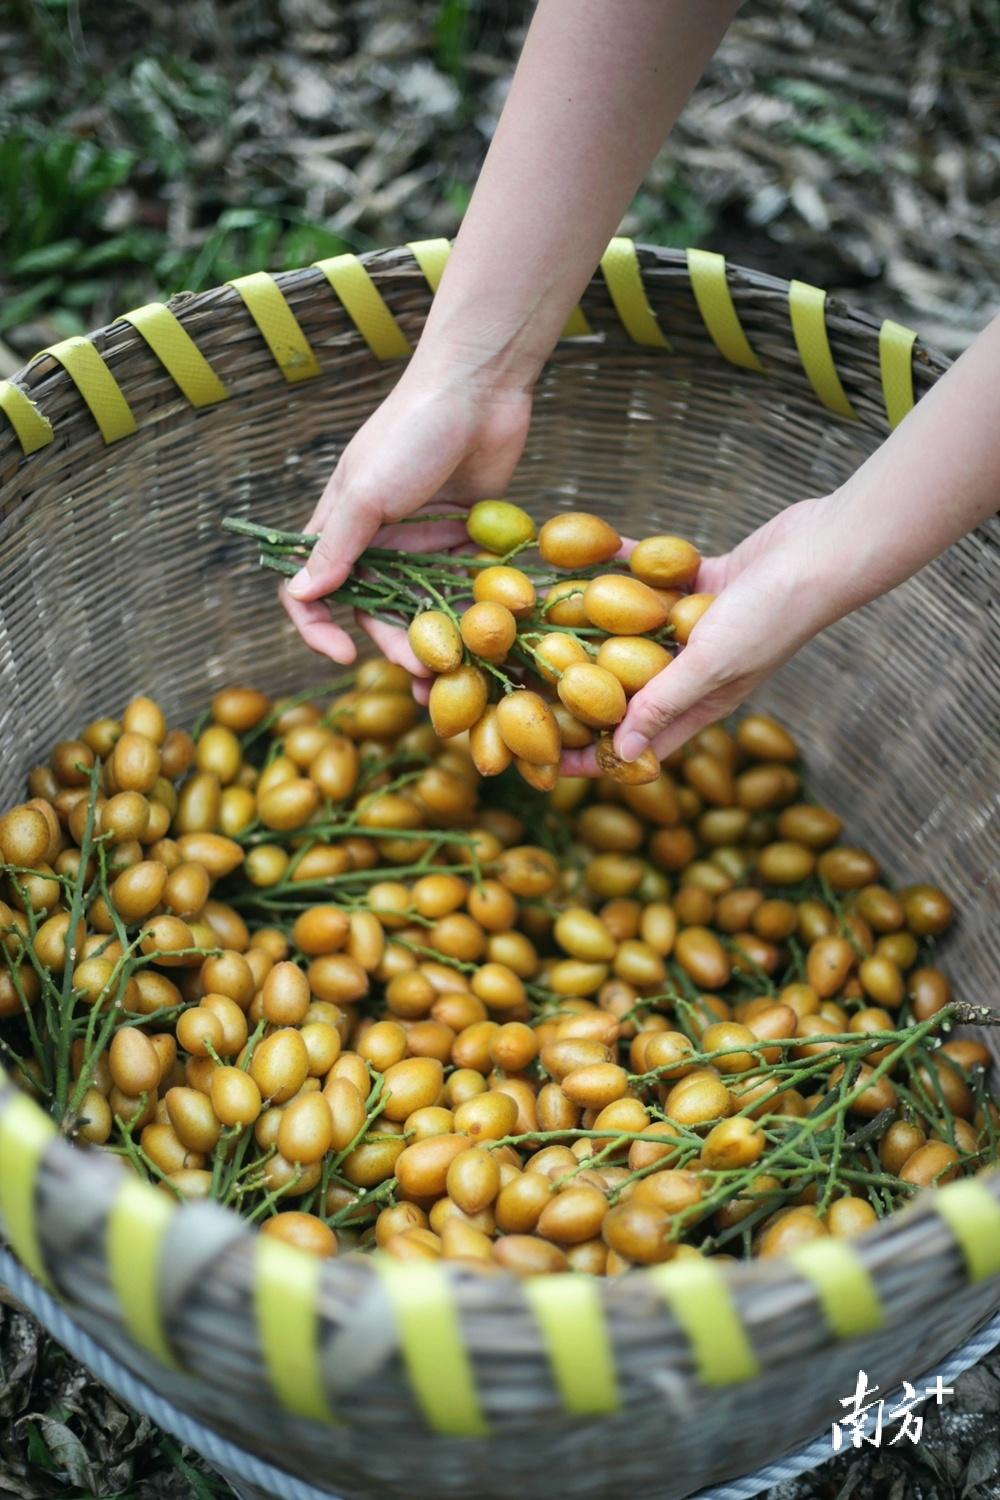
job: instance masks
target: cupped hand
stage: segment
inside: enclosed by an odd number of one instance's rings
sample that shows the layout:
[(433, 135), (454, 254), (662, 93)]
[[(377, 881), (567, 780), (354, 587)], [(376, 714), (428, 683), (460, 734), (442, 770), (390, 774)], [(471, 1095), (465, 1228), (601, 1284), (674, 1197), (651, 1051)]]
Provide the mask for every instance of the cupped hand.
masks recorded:
[[(320, 537), (304, 569), (280, 588), (281, 601), (309, 647), (343, 664), (355, 660), (356, 648), (349, 635), (332, 621), (323, 598), (343, 583), (360, 553), (373, 542), (419, 550), (447, 550), (466, 539), (460, 511), (475, 500), (503, 494), (523, 449), (531, 414), (531, 396), (525, 389), (498, 385), (465, 364), (421, 364), (419, 350), (391, 393), (356, 434), (345, 449), (305, 529)], [(366, 617), (361, 621), (382, 653), (420, 677), (427, 674), (408, 647), (405, 631)], [(393, 525), (424, 510), (436, 516), (454, 507), (457, 520)]]
[[(842, 581), (830, 565), (834, 551), (829, 534), (827, 500), (812, 498), (785, 509), (726, 555), (703, 560), (694, 588), (717, 596), (673, 661), (631, 699), (626, 715), (614, 733), (615, 750), (623, 760), (635, 760), (650, 743), (661, 761), (707, 725), (728, 715), (814, 635), (845, 613), (848, 607)], [(594, 775), (598, 772), (593, 749), (569, 752), (562, 758), (564, 775)]]

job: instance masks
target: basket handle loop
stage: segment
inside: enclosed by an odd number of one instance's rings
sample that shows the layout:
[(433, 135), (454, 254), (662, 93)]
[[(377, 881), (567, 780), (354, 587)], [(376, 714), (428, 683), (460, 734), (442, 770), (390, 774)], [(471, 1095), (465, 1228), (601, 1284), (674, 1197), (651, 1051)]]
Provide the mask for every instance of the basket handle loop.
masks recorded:
[[(6, 1097), (0, 1092), (0, 1212), (8, 1239), (22, 1262), (36, 1279), (51, 1290), (52, 1284), (45, 1266), (37, 1225), (36, 1188), (43, 1156), (57, 1134), (56, 1127), (46, 1114), (29, 1098), (12, 1086)], [(5, 1082), (5, 1076), (0, 1069), (0, 1087)]]
[(229, 392), (179, 321), (164, 304), (149, 303), (123, 315), (123, 319), (139, 333), (188, 401), (194, 408), (202, 408), (228, 399)]
[(794, 339), (805, 372), (823, 406), (841, 416), (856, 420), (857, 416), (845, 393), (832, 356), (825, 320), (826, 291), (799, 281), (794, 280), (789, 283), (789, 311)]
[(884, 1309), (873, 1282), (853, 1246), (843, 1240), (829, 1238), (807, 1242), (794, 1247), (787, 1254), (794, 1267), (814, 1288), (830, 1329), (837, 1338), (846, 1339), (876, 1330), (882, 1326), (885, 1318)]
[(706, 1385), (728, 1385), (751, 1379), (759, 1373), (759, 1364), (721, 1268), (706, 1258), (691, 1258), (651, 1266), (647, 1273), (669, 1305), (675, 1318), (689, 1339), (697, 1373)]
[(319, 1338), (318, 1305), (323, 1261), (258, 1232), (253, 1247), (254, 1302), (262, 1355), (276, 1398), (287, 1411), (330, 1425), (339, 1423), (329, 1405), (324, 1386)]
[(365, 267), (354, 254), (344, 254), (312, 263), (314, 268), (321, 271), (376, 358), (383, 360), (405, 357), (412, 353), (412, 347)]
[(736, 311), (727, 279), (725, 258), (720, 254), (690, 247), (687, 251), (687, 267), (693, 293), (706, 328), (720, 354), (731, 363), (758, 373), (764, 373), (764, 367), (751, 348)]
[(454, 1436), (485, 1436), (489, 1430), (479, 1400), (474, 1374), (462, 1334), (454, 1298), (444, 1271), (437, 1265), (396, 1261), (376, 1252), (372, 1263), (383, 1284), (396, 1325), (400, 1350), (414, 1395), (433, 1431)]
[(951, 1230), (963, 1254), (970, 1281), (977, 1282), (1000, 1273), (1000, 1203), (983, 1182), (973, 1177), (948, 1184), (936, 1190), (933, 1199), (934, 1205)]
[(166, 1194), (132, 1177), (126, 1177), (108, 1214), (106, 1246), (109, 1280), (127, 1328), (137, 1343), (162, 1362), (176, 1368), (177, 1364), (165, 1332), (160, 1294), (160, 1277), (164, 1240), (176, 1207)]
[(593, 1280), (577, 1275), (558, 1274), (528, 1279), (524, 1284), (524, 1292), (536, 1320), (552, 1369), (553, 1377), (567, 1412), (574, 1415), (602, 1414), (617, 1411), (620, 1405), (614, 1357), (609, 1338), (598, 1286)]
[(263, 271), (230, 280), (227, 284), (237, 291), (258, 328), (286, 381), (295, 383), (316, 377), (321, 373), (318, 361), (285, 297), (272, 277)]

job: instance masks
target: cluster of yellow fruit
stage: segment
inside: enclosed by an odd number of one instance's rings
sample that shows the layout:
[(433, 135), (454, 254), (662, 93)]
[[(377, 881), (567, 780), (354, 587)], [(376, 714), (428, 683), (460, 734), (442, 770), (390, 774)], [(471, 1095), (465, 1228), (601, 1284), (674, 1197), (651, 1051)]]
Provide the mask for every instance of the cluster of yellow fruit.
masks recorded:
[(920, 954), (951, 922), (949, 899), (930, 885), (891, 892), (866, 851), (838, 844), (840, 818), (802, 798), (794, 741), (764, 715), (702, 732), (646, 785), (561, 778), (535, 810), (530, 843), (523, 808), (503, 805), (504, 782), (481, 782), (472, 732), (443, 740), (417, 709), (400, 668), (369, 661), (331, 702), (277, 701), (244, 686), (218, 692), (197, 738), (173, 728), (149, 697), (90, 725), (29, 774), (30, 799), (0, 818), (0, 1058), (76, 1140), (110, 1152), (176, 1197), (216, 1197), (271, 1233), (320, 1255), (376, 1247), (397, 1258), (444, 1257), (484, 1271), (612, 1273), (679, 1255), (772, 1254), (818, 1235), (856, 1233), (925, 1187), (996, 1160), (1000, 1113), (984, 1082), (988, 1052), (979, 1041), (938, 1041), (956, 1013), (946, 976)]
[[(701, 559), (695, 546), (682, 538), (658, 534), (639, 542), (628, 557), (629, 571), (595, 571), (620, 556), (623, 539), (604, 519), (585, 512), (562, 513), (545, 522), (536, 536), (534, 522), (522, 509), (506, 501), (483, 501), (474, 506), (467, 521), (470, 538), (488, 551), (477, 555), (472, 584), (473, 602), (459, 612), (450, 606), (422, 610), (409, 624), (409, 642), (416, 657), (436, 675), (430, 694), (430, 716), (442, 739), (469, 730), (472, 757), (482, 776), (497, 775), (512, 762), (534, 787), (549, 791), (555, 783), (562, 748), (580, 748), (592, 743), (597, 730), (599, 762), (608, 775), (634, 783), (654, 780), (659, 766), (651, 751), (634, 763), (622, 763), (614, 753), (608, 732), (624, 718), (628, 699), (670, 663), (669, 641), (684, 644), (714, 596), (683, 592), (695, 583)], [(490, 704), (490, 670), (506, 664), (524, 666), (556, 690), (558, 705), (530, 688), (517, 688), (504, 676), (500, 701)], [(535, 544), (545, 565), (577, 575), (550, 583), (540, 599), (532, 571), (508, 559)]]

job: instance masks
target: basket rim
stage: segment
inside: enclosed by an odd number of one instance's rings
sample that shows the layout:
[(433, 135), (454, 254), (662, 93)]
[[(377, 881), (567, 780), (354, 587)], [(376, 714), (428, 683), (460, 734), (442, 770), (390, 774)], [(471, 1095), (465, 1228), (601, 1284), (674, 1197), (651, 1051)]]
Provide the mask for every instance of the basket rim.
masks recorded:
[[(932, 1228), (939, 1232), (950, 1189), (976, 1181), (984, 1196), (1000, 1207), (1000, 1170), (916, 1196), (915, 1202), (864, 1232), (845, 1249), (843, 1258), (866, 1272), (904, 1254)], [(716, 1261), (712, 1267), (713, 1284), (727, 1297), (737, 1288), (748, 1293), (774, 1287), (775, 1267), (783, 1270), (796, 1306), (809, 1305), (821, 1319), (830, 1308), (817, 1281), (810, 1280), (792, 1257), (778, 1256), (765, 1263)], [(445, 1262), (435, 1268), (456, 1308), (488, 1303), (500, 1310), (525, 1297), (525, 1283), (513, 1273), (497, 1267), (487, 1279)], [(38, 402), (69, 410), (81, 403), (78, 391), (60, 359), (43, 350), (8, 382)], [(46, 1122), (49, 1141), (39, 1158), (43, 1175), (50, 1160), (64, 1189), (77, 1183), (73, 1169), (81, 1149), (58, 1135), (47, 1113), (15, 1087), (0, 1063), (0, 1121), (7, 1103), (5, 1085), (30, 1107), (36, 1129)], [(239, 290), (229, 285), (171, 298), (168, 306), (182, 325), (195, 334), (206, 319), (246, 311)], [(634, 249), (644, 295), (651, 294), (658, 275), (688, 274), (689, 260), (684, 251), (642, 245)], [(724, 281), (732, 293), (788, 298), (795, 283), (739, 265), (724, 264)], [(140, 341), (133, 324), (120, 317), (87, 338), (113, 371)], [(593, 1281), (600, 1310), (612, 1318), (622, 1283), (641, 1278), (660, 1295), (661, 1275), (693, 1262), (668, 1262), (665, 1267), (633, 1267), (625, 1277)], [(338, 1289), (356, 1289), (359, 1259), (371, 1283), (379, 1280), (375, 1256), (350, 1256), (353, 1265), (348, 1278), (345, 1259), (327, 1261), (319, 1269), (317, 1286), (336, 1301)], [(408, 248), (373, 251), (356, 258), (376, 286), (401, 272), (421, 274), (419, 263)], [(825, 301), (831, 327), (846, 336), (863, 334), (870, 344), (886, 325), (832, 296)], [(127, 1174), (111, 1157), (86, 1151), (92, 1170), (80, 1175), (77, 1192), (90, 1195), (99, 1181), (110, 1205)], [(314, 267), (276, 274), (271, 280), (292, 297), (306, 297), (324, 286), (324, 272)], [(254, 1247), (261, 1237), (235, 1211), (216, 1206), (231, 1221), (233, 1254), (245, 1261), (251, 1278)], [(966, 1280), (969, 1243), (947, 1218), (946, 1253)], [(419, 1299), (426, 1291), (426, 1268), (396, 1264), (402, 1293)], [(924, 373), (933, 378), (950, 363), (917, 341), (906, 346)], [(372, 345), (346, 312), (337, 331), (362, 351)], [(623, 332), (613, 321), (600, 326), (593, 337), (608, 345)], [(170, 1202), (171, 1216), (193, 1220), (198, 1205)], [(149, 1202), (167, 1196), (149, 1184), (137, 1184)], [(283, 1247), (300, 1267), (312, 1264), (305, 1254)], [(596, 273), (589, 287), (605, 291), (607, 283)], [(6, 447), (16, 449), (17, 440), (11, 428)], [(0, 433), (0, 460), (4, 454), (4, 435)]]

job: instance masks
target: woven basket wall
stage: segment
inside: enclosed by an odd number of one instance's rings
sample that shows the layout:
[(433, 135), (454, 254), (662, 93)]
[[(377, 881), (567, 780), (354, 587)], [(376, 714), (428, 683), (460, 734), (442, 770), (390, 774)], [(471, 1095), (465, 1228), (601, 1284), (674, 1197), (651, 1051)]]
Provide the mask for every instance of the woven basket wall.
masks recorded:
[[(111, 1159), (50, 1140), (41, 1115), (0, 1077), (0, 1181), (7, 1176), (10, 1238), (37, 1272), (48, 1276), (88, 1330), (163, 1391), (251, 1449), (348, 1497), (546, 1497), (553, 1492), (666, 1500), (772, 1459), (832, 1421), (862, 1368), (884, 1389), (926, 1370), (1000, 1306), (1000, 1186), (995, 1176), (930, 1195), (826, 1267), (778, 1262), (635, 1273), (604, 1285), (577, 1277), (558, 1335), (545, 1335), (535, 1296), (516, 1280), (406, 1265), (388, 1283), (368, 1257), (316, 1266), (272, 1243), (269, 1252), (226, 1211), (202, 1205), (173, 1209), (150, 1229), (146, 1198)], [(21, 796), (24, 773), (54, 740), (143, 691), (154, 692), (173, 722), (188, 722), (215, 688), (236, 679), (287, 692), (327, 675), (289, 629), (247, 547), (219, 531), (223, 513), (301, 525), (343, 445), (391, 387), (425, 317), (445, 249), (425, 246), (345, 262), (277, 277), (257, 279), (171, 302), (174, 315), (223, 385), (214, 387), (169, 318), (148, 313), (40, 356), (0, 396), (0, 624), (0, 806)], [(526, 453), (510, 493), (540, 518), (561, 507), (595, 509), (626, 532), (679, 531), (710, 553), (726, 549), (785, 505), (843, 482), (945, 367), (912, 338), (811, 292), (710, 259), (616, 243), (543, 377)], [(931, 878), (951, 891), (961, 916), (945, 960), (960, 998), (995, 1003), (998, 841), (990, 807), (998, 766), (997, 528), (991, 523), (894, 593), (830, 631), (791, 662), (757, 700), (788, 723), (806, 755), (811, 785), (897, 878)], [(125, 1292), (108, 1265), (108, 1214), (136, 1228), (134, 1276)], [(877, 1296), (859, 1313), (858, 1278)]]

